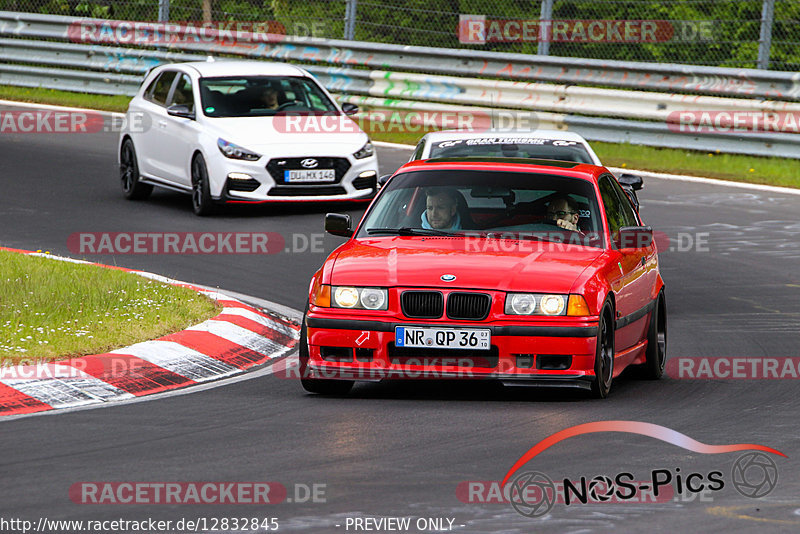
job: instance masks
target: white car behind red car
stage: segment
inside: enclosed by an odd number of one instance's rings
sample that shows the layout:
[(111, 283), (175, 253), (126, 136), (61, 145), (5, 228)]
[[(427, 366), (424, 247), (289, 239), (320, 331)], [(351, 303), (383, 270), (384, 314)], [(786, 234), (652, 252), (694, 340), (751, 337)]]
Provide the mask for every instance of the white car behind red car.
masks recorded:
[(306, 70), (282, 63), (225, 60), (161, 65), (150, 72), (130, 104), (119, 144), (120, 175), (125, 196), (130, 199), (146, 199), (156, 186), (191, 194), (194, 213), (207, 216), (217, 204), (253, 203), (285, 201), (370, 200), (376, 192), (378, 164), (374, 149), (367, 135), (354, 123), (351, 129), (333, 134), (317, 131), (286, 131), (286, 117), (293, 115), (350, 115), (358, 110), (352, 103), (340, 107), (326, 90)]

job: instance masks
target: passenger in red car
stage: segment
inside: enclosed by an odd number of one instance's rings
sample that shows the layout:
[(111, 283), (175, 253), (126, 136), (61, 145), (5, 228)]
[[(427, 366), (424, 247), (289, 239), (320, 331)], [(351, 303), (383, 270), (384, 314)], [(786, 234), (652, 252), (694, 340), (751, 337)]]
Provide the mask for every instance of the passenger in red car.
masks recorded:
[(559, 195), (552, 199), (547, 209), (547, 215), (548, 219), (561, 228), (578, 232), (580, 232), (578, 225), (579, 214), (577, 205), (568, 195)]
[(421, 215), (423, 229), (448, 230), (457, 230), (461, 229), (461, 223), (459, 214), (457, 213), (459, 198), (459, 192), (448, 188), (433, 188), (426, 191), (426, 209)]

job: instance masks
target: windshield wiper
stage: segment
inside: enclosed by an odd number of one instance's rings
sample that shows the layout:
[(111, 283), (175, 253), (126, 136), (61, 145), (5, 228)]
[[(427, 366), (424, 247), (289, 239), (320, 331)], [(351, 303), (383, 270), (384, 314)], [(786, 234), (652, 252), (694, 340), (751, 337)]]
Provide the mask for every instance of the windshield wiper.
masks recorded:
[(529, 240), (550, 241), (546, 236), (539, 233), (520, 231), (486, 231), (486, 237), (492, 239), (500, 239)]
[(402, 227), (400, 228), (369, 228), (365, 230), (369, 234), (387, 234), (403, 236), (414, 236), (421, 235), (425, 236), (429, 235), (444, 236), (450, 236), (459, 235), (461, 234), (432, 229), (415, 228), (407, 227)]

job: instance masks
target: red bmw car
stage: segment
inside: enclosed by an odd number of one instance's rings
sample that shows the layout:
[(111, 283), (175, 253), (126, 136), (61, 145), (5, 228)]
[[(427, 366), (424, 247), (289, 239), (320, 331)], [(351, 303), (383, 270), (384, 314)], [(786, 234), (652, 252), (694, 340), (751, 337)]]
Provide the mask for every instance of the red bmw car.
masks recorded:
[(328, 257), (311, 280), (299, 351), (302, 385), (308, 392), (345, 395), (356, 381), (411, 378), (485, 378), (536, 385), (577, 387), (591, 390), (596, 397), (606, 398), (613, 381), (626, 367), (637, 366), (640, 374), (654, 380), (662, 375), (665, 363), (667, 322), (664, 291), (652, 229), (644, 225), (628, 196), (608, 170), (600, 166), (560, 161), (460, 158), (407, 163), (389, 179), (354, 231), (347, 215), (327, 214), (325, 224), (327, 232), (350, 238)]

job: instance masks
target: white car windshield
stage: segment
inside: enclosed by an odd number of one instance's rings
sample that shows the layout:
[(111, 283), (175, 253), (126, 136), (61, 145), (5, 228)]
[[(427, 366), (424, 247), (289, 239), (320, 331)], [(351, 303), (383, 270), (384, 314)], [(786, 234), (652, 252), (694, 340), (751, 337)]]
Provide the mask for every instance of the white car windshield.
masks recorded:
[(432, 144), (428, 158), (487, 157), (505, 157), (535, 159), (544, 159), (593, 164), (594, 162), (582, 143), (575, 141), (556, 140), (541, 138), (511, 137), (487, 137), (468, 139), (439, 141)]
[(248, 76), (201, 78), (199, 83), (203, 112), (208, 117), (238, 117), (271, 116), (281, 112), (327, 112), (336, 111), (336, 107), (313, 80), (303, 77)]

